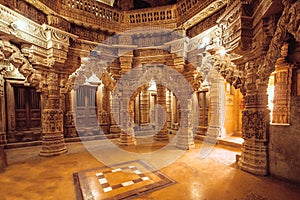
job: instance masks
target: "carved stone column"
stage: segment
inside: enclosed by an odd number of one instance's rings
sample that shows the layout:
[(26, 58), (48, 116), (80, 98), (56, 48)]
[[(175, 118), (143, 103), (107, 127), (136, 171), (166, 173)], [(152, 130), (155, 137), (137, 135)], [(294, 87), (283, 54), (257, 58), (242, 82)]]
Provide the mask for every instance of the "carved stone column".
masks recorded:
[(141, 91), (140, 100), (140, 125), (143, 126), (147, 126), (149, 123), (150, 122), (149, 117), (149, 92), (147, 88), (145, 88)]
[(113, 94), (111, 104), (112, 102), (111, 109), (111, 115), (110, 120), (111, 118), (111, 124), (109, 129), (110, 134), (117, 135), (119, 135), (121, 131), (120, 129), (120, 125), (116, 123), (120, 121), (120, 103), (114, 95)]
[(267, 93), (267, 81), (261, 82), (257, 82), (257, 77), (256, 72), (258, 67), (254, 65), (253, 61), (246, 64), (246, 69), (247, 73), (245, 85), (246, 89), (245, 104), (245, 108), (242, 114), (242, 136), (244, 140), (241, 157), (239, 160), (238, 164), (241, 169), (254, 174), (259, 175), (264, 175), (268, 174), (268, 130), (270, 119), (270, 113), (267, 107), (268, 98)]
[(77, 135), (74, 121), (75, 117), (75, 113), (73, 109), (73, 98), (72, 91), (68, 91), (65, 96), (65, 110), (64, 121), (64, 125), (65, 137), (71, 138), (76, 137), (77, 137)]
[[(99, 109), (98, 113), (99, 121), (101, 128), (101, 132), (102, 130), (104, 134), (107, 134), (109, 131), (110, 123), (110, 119), (109, 115), (110, 111), (110, 92), (108, 89), (105, 85), (101, 85), (99, 91), (100, 93), (101, 91), (101, 95), (99, 95), (101, 99), (100, 100), (100, 105), (97, 104)], [(99, 104), (99, 101), (98, 102)]]
[(161, 128), (161, 130), (157, 132), (154, 136), (154, 139), (158, 141), (168, 141), (169, 139), (168, 135), (167, 126), (166, 118), (165, 114), (167, 110), (166, 109), (166, 89), (163, 85), (159, 84), (157, 84), (157, 104), (158, 104), (165, 110), (159, 109), (158, 108), (156, 113), (157, 115), (157, 127)]
[(129, 98), (126, 98), (127, 97), (125, 93), (125, 98), (123, 98), (122, 99), (120, 103), (120, 122), (121, 130), (119, 142), (118, 144), (121, 146), (128, 146), (135, 145), (136, 143), (135, 136), (134, 138), (133, 119), (133, 110), (132, 105)]
[(48, 86), (47, 91), (43, 91), (42, 95), (44, 98), (44, 106), (42, 110), (42, 131), (43, 135), (42, 142), (42, 149), (40, 152), (40, 156), (53, 156), (62, 154), (67, 152), (66, 146), (64, 141), (63, 132), (64, 125), (63, 122), (63, 111), (60, 107), (60, 100), (59, 81), (58, 74), (54, 72), (47, 73), (47, 84)]
[[(193, 119), (192, 106), (192, 99), (188, 99), (185, 103), (183, 102), (180, 103), (181, 109), (180, 107), (181, 115), (181, 121), (180, 127), (178, 133), (178, 137), (176, 145), (178, 148), (186, 150), (193, 148), (195, 146), (194, 142), (192, 126)], [(185, 95), (183, 96), (187, 96), (189, 95)]]
[(7, 143), (6, 138), (6, 125), (5, 108), (6, 107), (5, 105), (4, 88), (4, 79), (2, 71), (3, 73), (5, 69), (0, 66), (0, 148), (6, 144)]
[(207, 133), (208, 123), (208, 106), (207, 106), (209, 102), (206, 101), (207, 97), (208, 89), (206, 88), (196, 94), (198, 95), (199, 110), (199, 125), (197, 128), (197, 134), (195, 137), (195, 139), (203, 139), (204, 136), (205, 138), (206, 131)]
[(216, 69), (212, 68), (208, 76), (208, 79), (211, 85), (210, 88), (210, 101), (209, 105), (210, 111), (209, 109), (210, 118), (207, 132), (206, 136), (213, 138), (222, 137), (225, 133), (224, 123), (225, 119), (225, 101), (224, 80)]
[(172, 103), (171, 101), (172, 107), (172, 120), (171, 125), (173, 130), (178, 130), (178, 120), (179, 116), (178, 111), (177, 99), (175, 95), (173, 93), (172, 98)]
[(273, 112), (272, 117), (272, 123), (290, 124), (290, 107), (292, 76), (292, 64), (290, 64), (285, 60), (285, 56), (287, 56), (288, 46), (286, 43), (282, 48), (282, 55), (277, 61), (275, 65), (274, 86)]
[(167, 110), (167, 129), (171, 129), (171, 117), (172, 119), (171, 104), (172, 92), (169, 90), (168, 89), (167, 96), (166, 104)]

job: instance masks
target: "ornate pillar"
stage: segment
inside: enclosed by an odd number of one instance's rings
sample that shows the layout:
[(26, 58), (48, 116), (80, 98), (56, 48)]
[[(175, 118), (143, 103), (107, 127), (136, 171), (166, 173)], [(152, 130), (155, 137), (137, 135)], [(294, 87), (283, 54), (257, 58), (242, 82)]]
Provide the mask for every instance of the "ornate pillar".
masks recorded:
[(210, 116), (208, 128), (206, 136), (213, 138), (222, 137), (225, 133), (224, 123), (225, 119), (225, 101), (224, 80), (220, 75), (218, 71), (213, 67), (210, 71), (208, 75), (208, 80), (211, 84), (210, 89), (209, 116)]
[(109, 115), (110, 111), (110, 92), (106, 86), (104, 85), (100, 85), (99, 88), (98, 93), (102, 93), (99, 96), (100, 101), (98, 99), (98, 103), (100, 102), (100, 105), (97, 104), (98, 108), (98, 114), (101, 131), (103, 131), (104, 134), (108, 134), (110, 126), (110, 119)]
[(66, 146), (64, 141), (63, 132), (63, 126), (64, 128), (63, 119), (63, 111), (60, 106), (59, 78), (58, 74), (54, 72), (49, 72), (47, 75), (47, 83), (48, 87), (46, 91), (43, 91), (42, 95), (44, 98), (44, 105), (42, 109), (42, 131), (43, 135), (42, 142), (42, 149), (40, 152), (40, 156), (53, 156), (62, 154), (67, 152)]
[(111, 122), (109, 130), (110, 134), (117, 135), (119, 135), (121, 131), (120, 129), (120, 125), (116, 123), (119, 122), (120, 122), (120, 101), (119, 103), (118, 98), (113, 95), (111, 101), (111, 118), (110, 116)]
[(257, 77), (256, 73), (259, 66), (255, 66), (253, 62), (248, 62), (245, 67), (247, 72), (245, 85), (246, 89), (245, 104), (245, 108), (242, 113), (242, 136), (244, 140), (241, 157), (239, 160), (238, 164), (241, 169), (254, 174), (259, 175), (264, 175), (268, 174), (268, 128), (270, 120), (270, 113), (267, 107), (268, 98), (267, 93), (268, 79), (262, 82), (257, 81)]
[(64, 123), (64, 127), (65, 137), (70, 138), (77, 137), (77, 135), (74, 121), (75, 117), (75, 113), (73, 107), (73, 94), (75, 94), (71, 91), (68, 91), (65, 95), (65, 108)]
[[(178, 134), (178, 137), (176, 145), (178, 148), (186, 150), (193, 148), (195, 146), (194, 141), (192, 126), (193, 119), (192, 106), (192, 99), (188, 99), (183, 102), (180, 103), (181, 118), (180, 122), (181, 122), (179, 130), (177, 134)], [(182, 95), (187, 97), (189, 95)]]
[(166, 102), (167, 112), (167, 129), (171, 129), (171, 117), (172, 119), (171, 114), (172, 116), (171, 108), (171, 104), (172, 92), (169, 90), (167, 90), (167, 98)]
[(286, 42), (282, 48), (281, 56), (277, 61), (275, 65), (274, 86), (273, 112), (272, 117), (272, 123), (289, 124), (290, 122), (290, 107), (291, 95), (292, 73), (292, 64), (290, 64), (284, 59), (287, 55), (288, 48), (288, 44)]
[(141, 119), (140, 115), (142, 115), (142, 112), (140, 107), (141, 101), (141, 95), (139, 92), (134, 99), (133, 102), (134, 100), (134, 122), (138, 125), (142, 124), (141, 123)]
[(161, 130), (157, 132), (154, 136), (154, 139), (158, 141), (167, 141), (169, 140), (167, 128), (166, 115), (165, 115), (167, 110), (166, 109), (166, 89), (163, 85), (159, 84), (157, 84), (157, 104), (158, 104), (165, 110), (159, 109), (158, 108), (156, 112), (157, 118), (157, 127), (161, 128)]
[(179, 117), (178, 118), (179, 113), (178, 115), (178, 110), (177, 99), (175, 95), (173, 93), (172, 98), (172, 103), (171, 101), (172, 107), (172, 129), (177, 130), (178, 130), (178, 119)]
[(5, 67), (0, 65), (0, 148), (6, 144), (7, 143), (6, 138), (6, 123), (5, 110), (6, 104), (5, 106), (4, 85), (4, 77)]
[(145, 88), (141, 91), (140, 98), (140, 125), (143, 126), (148, 126), (150, 121), (149, 118), (149, 92), (147, 88)]
[(126, 98), (121, 98), (120, 105), (120, 121), (119, 121), (121, 128), (121, 130), (119, 142), (118, 144), (121, 146), (128, 146), (135, 145), (136, 143), (135, 136), (134, 138), (133, 119), (133, 114), (134, 116), (133, 109), (132, 101), (131, 103), (130, 100), (126, 94), (123, 95), (125, 95), (124, 97)]

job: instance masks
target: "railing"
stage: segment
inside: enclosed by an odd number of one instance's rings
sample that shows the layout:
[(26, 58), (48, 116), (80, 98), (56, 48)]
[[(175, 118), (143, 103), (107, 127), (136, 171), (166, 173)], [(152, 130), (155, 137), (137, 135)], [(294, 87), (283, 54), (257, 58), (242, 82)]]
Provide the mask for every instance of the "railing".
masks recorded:
[(124, 22), (124, 16), (123, 12), (120, 11), (105, 4), (98, 2), (91, 2), (88, 0), (62, 0), (61, 11), (60, 9), (60, 14), (64, 16), (72, 19), (86, 22), (89, 24), (96, 25), (100, 25), (105, 28), (110, 28), (108, 29), (116, 30), (120, 29), (120, 24)]
[[(184, 23), (196, 14), (207, 7), (212, 3), (221, 0), (180, 0), (177, 4), (164, 6), (127, 11), (122, 11), (100, 2), (87, 0), (61, 0), (57, 1), (39, 0), (39, 2), (43, 4), (61, 16), (72, 22), (84, 23), (89, 26), (101, 26), (102, 28), (116, 32), (122, 32), (126, 27), (151, 26), (160, 26), (168, 28), (173, 28)], [(30, 2), (34, 5), (31, 0), (23, 0)]]
[(140, 26), (146, 24), (150, 26), (153, 25), (159, 25), (166, 26), (166, 24), (170, 24), (170, 26), (175, 23), (177, 22), (176, 10), (176, 6), (172, 5), (168, 5), (170, 6), (163, 6), (154, 8), (142, 9), (134, 10), (125, 12), (125, 22), (130, 26), (128, 27), (136, 26)]

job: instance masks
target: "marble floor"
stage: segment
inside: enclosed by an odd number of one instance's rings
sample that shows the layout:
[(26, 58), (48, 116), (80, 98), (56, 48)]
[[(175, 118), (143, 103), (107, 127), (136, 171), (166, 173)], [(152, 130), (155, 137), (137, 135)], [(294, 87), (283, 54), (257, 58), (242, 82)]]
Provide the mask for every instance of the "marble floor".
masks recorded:
[[(57, 200), (80, 199), (80, 193), (84, 199), (120, 199), (124, 198), (152, 200), (156, 199), (171, 200), (254, 200), (296, 200), (300, 199), (300, 185), (282, 181), (272, 177), (265, 177), (255, 176), (237, 169), (235, 162), (236, 155), (240, 150), (218, 144), (213, 146), (212, 150), (206, 154), (201, 156), (201, 151), (205, 145), (200, 142), (196, 143), (196, 147), (188, 151), (182, 151), (164, 143), (150, 143), (145, 140), (141, 139), (136, 147), (125, 147), (120, 151), (116, 151), (113, 146), (104, 144), (98, 141), (67, 143), (68, 153), (60, 156), (48, 158), (38, 157), (39, 147), (31, 147), (10, 149), (6, 150), (9, 167), (0, 175), (0, 200), (30, 199)], [(78, 180), (81, 184), (78, 190)], [(158, 152), (157, 155), (151, 152)], [(112, 144), (117, 141), (112, 140)]]

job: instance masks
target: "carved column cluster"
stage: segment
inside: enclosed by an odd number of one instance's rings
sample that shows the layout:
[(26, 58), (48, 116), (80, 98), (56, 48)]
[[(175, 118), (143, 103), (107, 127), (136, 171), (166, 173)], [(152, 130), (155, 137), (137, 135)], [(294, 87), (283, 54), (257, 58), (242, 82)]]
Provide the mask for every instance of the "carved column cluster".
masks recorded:
[(258, 175), (266, 175), (268, 172), (268, 128), (270, 120), (269, 110), (267, 108), (267, 104), (268, 100), (267, 91), (268, 81), (257, 80), (257, 73), (258, 65), (251, 61), (251, 62), (246, 63), (246, 70), (247, 72), (245, 85), (246, 89), (245, 102), (245, 108), (242, 113), (242, 136), (244, 140), (241, 157), (238, 164), (241, 169), (252, 173)]
[(156, 112), (157, 118), (157, 123), (156, 127), (162, 128), (155, 134), (154, 139), (157, 141), (167, 141), (169, 140), (167, 127), (167, 123), (166, 118), (167, 120), (166, 111), (167, 113), (166, 102), (166, 90), (165, 86), (161, 85), (162, 84), (157, 84), (157, 104), (161, 106)]
[(60, 102), (59, 79), (58, 73), (53, 72), (47, 73), (47, 86), (48, 84), (47, 90), (42, 93), (44, 103), (42, 111), (42, 131), (43, 135), (42, 142), (42, 148), (40, 152), (40, 156), (53, 156), (62, 154), (67, 152), (66, 146), (64, 141), (63, 132), (64, 125), (63, 122), (63, 110), (61, 109)]
[(282, 48), (282, 55), (277, 61), (275, 65), (274, 84), (274, 95), (273, 104), (272, 123), (289, 124), (290, 122), (290, 108), (291, 94), (292, 72), (292, 65), (288, 63), (285, 59), (285, 56), (287, 56), (288, 46), (286, 43)]

